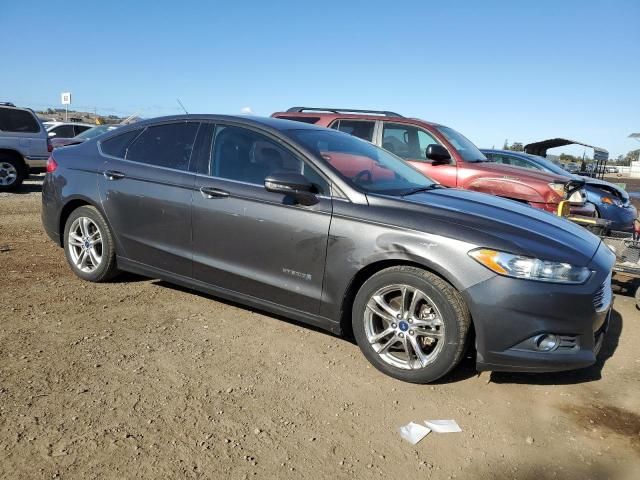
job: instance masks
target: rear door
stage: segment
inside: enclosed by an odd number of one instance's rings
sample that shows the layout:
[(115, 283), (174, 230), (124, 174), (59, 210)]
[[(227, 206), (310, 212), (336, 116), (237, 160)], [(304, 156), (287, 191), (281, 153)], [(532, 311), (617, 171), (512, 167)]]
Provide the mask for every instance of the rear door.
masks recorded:
[(425, 130), (412, 125), (398, 123), (384, 122), (383, 121), (381, 147), (410, 162), (427, 176), (446, 186), (453, 187), (457, 186), (457, 169), (453, 157), (448, 164), (441, 164), (433, 165), (432, 161), (426, 158), (426, 148), (431, 144), (442, 145), (433, 135)]
[(103, 173), (98, 182), (103, 208), (116, 236), (120, 249), (118, 254), (132, 261), (186, 277), (191, 277), (191, 205), (195, 174), (188, 170), (200, 122), (182, 121), (156, 125), (117, 136), (100, 143), (101, 150), (106, 159)]
[[(193, 232), (194, 258), (193, 275), (196, 280), (235, 292), (312, 314), (318, 313), (321, 300), (326, 252), (332, 209), (329, 183), (299, 156), (280, 140), (266, 133), (239, 126), (219, 124), (210, 133), (212, 141), (197, 178), (193, 204)], [(277, 171), (301, 172), (317, 186), (318, 204), (305, 206), (295, 203), (290, 196), (267, 191), (264, 187), (265, 176)]]

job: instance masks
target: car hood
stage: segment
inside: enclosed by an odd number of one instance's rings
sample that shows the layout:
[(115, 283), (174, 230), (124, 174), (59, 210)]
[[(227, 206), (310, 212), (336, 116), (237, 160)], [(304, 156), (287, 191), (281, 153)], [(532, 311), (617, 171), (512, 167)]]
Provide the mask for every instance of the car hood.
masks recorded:
[(500, 164), (492, 162), (470, 162), (473, 166), (474, 169), (481, 170), (503, 176), (507, 176), (512, 179), (519, 179), (523, 181), (532, 180), (549, 183), (565, 183), (570, 179), (570, 175), (563, 176), (548, 172), (545, 172)]
[[(404, 197), (393, 197), (385, 196), (383, 202), (400, 209), (397, 215), (406, 220), (401, 226), (461, 240), (479, 246), (537, 258), (570, 263), (579, 266), (587, 266), (598, 248), (601, 240), (583, 228), (565, 219), (539, 209), (517, 202), (481, 193), (457, 189), (440, 188)], [(381, 197), (370, 196), (370, 204), (376, 204)], [(401, 215), (408, 209), (418, 215)]]
[(627, 192), (623, 189), (619, 187), (612, 183), (602, 180), (594, 178), (574, 175), (577, 179), (584, 180), (586, 184), (597, 187), (612, 191), (620, 197), (625, 203), (629, 201), (629, 196)]

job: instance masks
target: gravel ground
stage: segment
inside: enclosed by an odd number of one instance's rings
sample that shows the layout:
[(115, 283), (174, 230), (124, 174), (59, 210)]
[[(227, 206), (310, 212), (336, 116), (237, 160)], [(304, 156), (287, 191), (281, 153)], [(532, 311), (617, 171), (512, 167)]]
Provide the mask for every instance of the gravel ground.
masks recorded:
[[(636, 343), (640, 333), (640, 316), (627, 292), (618, 286), (611, 328), (597, 365), (581, 371), (550, 374), (476, 374), (469, 358), (452, 375), (434, 386), (417, 386), (394, 381), (371, 368), (353, 343), (307, 327), (157, 281), (126, 274), (102, 286), (83, 282), (69, 272), (62, 252), (42, 233), (38, 183), (30, 180), (19, 193), (0, 195), (0, 479), (196, 478), (331, 478), (636, 479), (640, 470), (640, 359)], [(409, 421), (456, 418), (464, 433), (431, 434), (415, 447), (401, 440), (396, 429)]]

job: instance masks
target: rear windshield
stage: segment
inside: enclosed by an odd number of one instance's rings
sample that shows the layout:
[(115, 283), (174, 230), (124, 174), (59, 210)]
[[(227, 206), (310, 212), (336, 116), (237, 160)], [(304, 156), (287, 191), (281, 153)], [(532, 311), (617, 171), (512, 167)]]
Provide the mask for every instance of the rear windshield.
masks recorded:
[(436, 127), (439, 132), (443, 134), (448, 141), (454, 146), (465, 162), (484, 162), (488, 160), (477, 147), (469, 140), (461, 134), (453, 129), (443, 126)]

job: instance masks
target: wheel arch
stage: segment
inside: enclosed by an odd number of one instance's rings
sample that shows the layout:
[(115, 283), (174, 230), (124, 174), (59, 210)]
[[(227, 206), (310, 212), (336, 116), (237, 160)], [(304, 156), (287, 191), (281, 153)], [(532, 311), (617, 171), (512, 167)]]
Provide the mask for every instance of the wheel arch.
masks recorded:
[(27, 168), (27, 165), (23, 155), (18, 151), (14, 149), (2, 148), (0, 148), (0, 154), (3, 154), (12, 156), (17, 159), (21, 161), (24, 167)]
[(387, 268), (398, 266), (410, 266), (422, 269), (430, 272), (436, 275), (451, 285), (456, 291), (460, 292), (461, 286), (459, 282), (455, 279), (443, 268), (430, 262), (423, 261), (407, 258), (395, 258), (375, 261), (360, 269), (353, 277), (349, 283), (342, 300), (339, 322), (342, 335), (349, 337), (353, 337), (351, 322), (351, 313), (355, 297), (362, 286), (367, 280), (377, 273)]
[(64, 245), (64, 228), (67, 220), (73, 211), (83, 206), (90, 206), (96, 208), (101, 214), (112, 233), (113, 231), (105, 214), (105, 213), (97, 203), (86, 197), (82, 196), (83, 197), (74, 197), (69, 199), (61, 209), (58, 223), (59, 239), (58, 243), (62, 248)]

